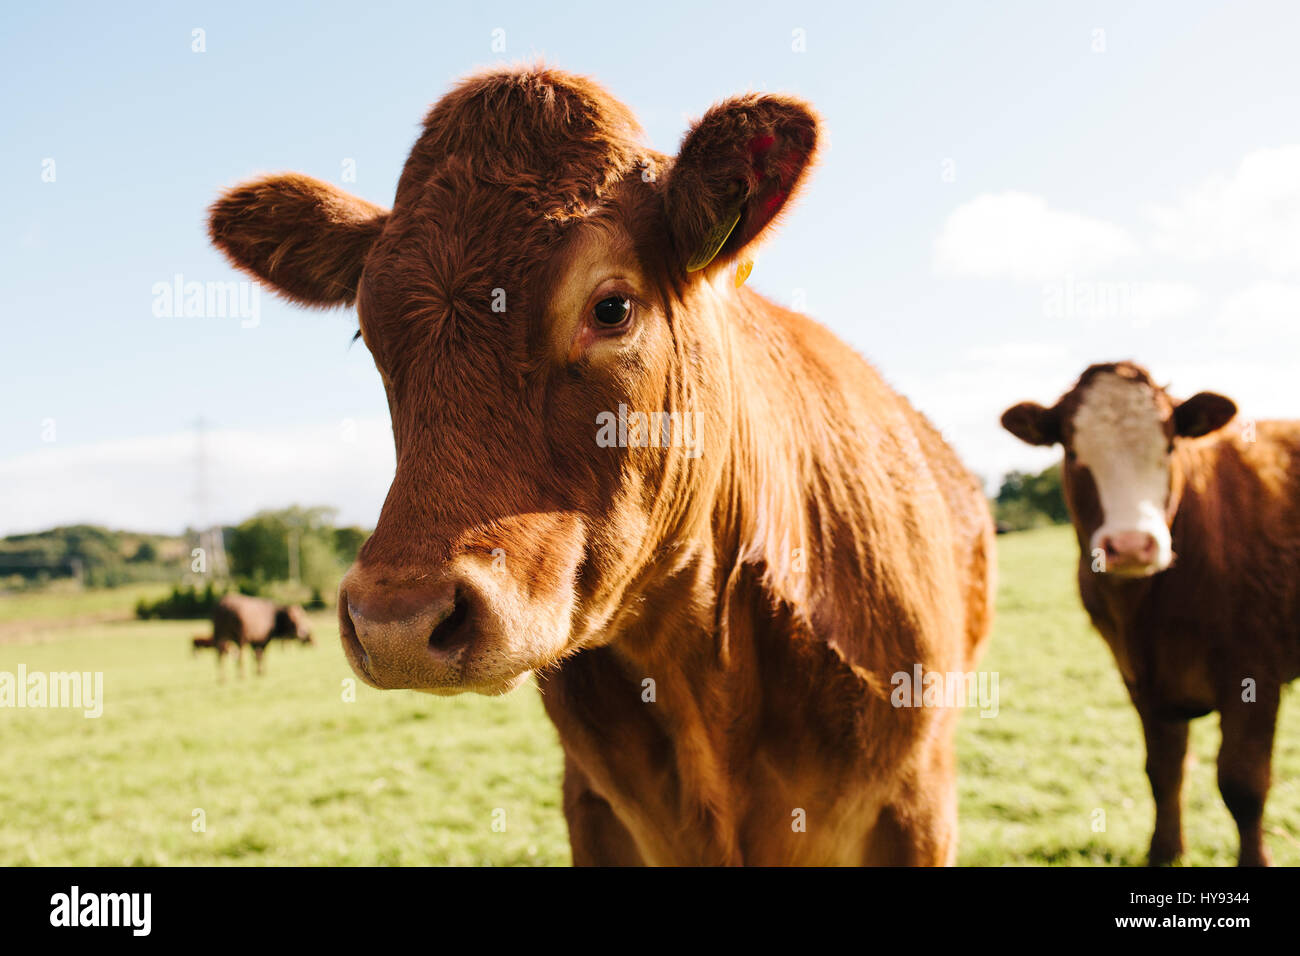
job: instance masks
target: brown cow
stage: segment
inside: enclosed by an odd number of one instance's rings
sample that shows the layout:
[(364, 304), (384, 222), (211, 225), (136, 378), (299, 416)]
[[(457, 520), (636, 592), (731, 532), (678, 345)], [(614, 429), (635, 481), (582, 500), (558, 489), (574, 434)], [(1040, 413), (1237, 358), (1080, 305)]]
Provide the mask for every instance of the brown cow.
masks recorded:
[(260, 676), (264, 671), (263, 657), (267, 646), (274, 639), (295, 640), (304, 644), (313, 644), (309, 621), (301, 606), (278, 606), (269, 600), (238, 594), (228, 594), (221, 598), (213, 612), (213, 634), (211, 639), (195, 638), (193, 642), (195, 651), (200, 647), (213, 646), (217, 652), (218, 672), (222, 672), (222, 663), (230, 645), (235, 645), (240, 676), (244, 674), (243, 647), (251, 647), (255, 655), (256, 671)]
[(301, 174), (267, 177), (230, 190), (211, 209), (211, 237), (234, 263), (297, 302), (319, 307), (358, 303), (361, 331), (387, 388), (397, 453), (396, 476), (374, 532), (340, 587), (342, 645), (355, 672), (374, 687), (501, 694), (535, 674), (566, 753), (564, 799), (575, 863), (951, 863), (955, 854), (954, 710), (891, 707), (891, 674), (968, 669), (990, 625), (992, 526), (980, 488), (933, 428), (862, 360), (823, 327), (740, 286), (746, 261), (803, 179), (817, 145), (817, 119), (801, 102), (757, 93), (720, 102), (691, 129), (676, 159), (645, 149), (631, 112), (591, 81), (550, 69), (493, 71), (463, 82), (433, 108), (406, 164), (391, 213)]
[(1149, 862), (1167, 864), (1182, 853), (1180, 794), (1190, 719), (1218, 710), (1222, 734), (1218, 763), (1218, 787), (1240, 831), (1240, 864), (1267, 865), (1268, 859), (1260, 824), (1270, 779), (1271, 750), (1281, 688), (1300, 674), (1300, 422), (1258, 422), (1242, 433), (1221, 431), (1237, 412), (1234, 403), (1220, 395), (1202, 392), (1183, 402), (1171, 398), (1141, 367), (1125, 362), (1092, 366), (1051, 409), (1023, 402), (1003, 414), (1003, 426), (1027, 443), (1064, 446), (1063, 487), (1081, 549), (1078, 577), (1083, 604), (1113, 653), (1144, 728), (1148, 773), (1157, 808)]

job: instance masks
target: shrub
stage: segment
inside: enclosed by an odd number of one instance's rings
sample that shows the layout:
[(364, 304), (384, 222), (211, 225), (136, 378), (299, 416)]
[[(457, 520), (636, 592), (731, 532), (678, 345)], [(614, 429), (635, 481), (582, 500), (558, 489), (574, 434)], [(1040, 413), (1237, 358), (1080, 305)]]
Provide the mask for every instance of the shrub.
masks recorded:
[(169, 595), (153, 602), (142, 599), (136, 604), (136, 616), (141, 619), (204, 619), (209, 618), (224, 592), (218, 592), (210, 581), (202, 591), (193, 585), (174, 587)]

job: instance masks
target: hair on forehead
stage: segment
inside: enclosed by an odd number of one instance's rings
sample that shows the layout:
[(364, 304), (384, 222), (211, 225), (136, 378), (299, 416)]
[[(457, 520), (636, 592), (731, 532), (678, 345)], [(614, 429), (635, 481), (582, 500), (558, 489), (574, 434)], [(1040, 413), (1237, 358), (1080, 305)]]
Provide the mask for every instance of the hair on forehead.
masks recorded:
[(1076, 387), (1077, 399), (1071, 423), (1075, 443), (1084, 435), (1087, 442), (1101, 442), (1107, 446), (1131, 449), (1162, 448), (1165, 437), (1165, 424), (1173, 408), (1162, 390), (1152, 382), (1145, 371), (1131, 364), (1111, 367), (1095, 366), (1089, 369)]
[(1157, 390), (1163, 390), (1154, 381), (1148, 371), (1130, 360), (1114, 363), (1099, 363), (1089, 366), (1081, 375), (1075, 387), (1077, 389), (1082, 389), (1100, 375), (1112, 375), (1120, 379), (1139, 384), (1145, 384)]
[[(1119, 396), (1113, 400), (1124, 406), (1126, 394), (1128, 413), (1144, 418), (1147, 411), (1154, 408), (1160, 421), (1172, 414), (1173, 404), (1163, 387), (1157, 384), (1146, 369), (1131, 361), (1094, 364), (1085, 369), (1074, 386), (1057, 402), (1056, 410), (1067, 433), (1073, 433), (1075, 424), (1074, 420), (1081, 405), (1090, 398), (1094, 410), (1102, 397), (1113, 394)], [(1093, 387), (1103, 382), (1101, 391), (1095, 392)]]
[(471, 164), (480, 182), (511, 189), (551, 215), (562, 210), (577, 212), (598, 200), (604, 191), (645, 160), (646, 150), (641, 144), (643, 133), (632, 112), (591, 79), (540, 66), (493, 69), (464, 79), (430, 109), (399, 183), (395, 205), (420, 201), (424, 184), (443, 162), (454, 155)]

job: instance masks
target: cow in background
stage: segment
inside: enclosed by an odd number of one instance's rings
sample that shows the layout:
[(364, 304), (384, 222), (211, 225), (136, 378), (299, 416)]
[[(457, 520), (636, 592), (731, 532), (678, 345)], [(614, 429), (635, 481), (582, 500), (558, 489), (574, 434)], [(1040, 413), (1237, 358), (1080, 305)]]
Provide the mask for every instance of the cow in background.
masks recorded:
[(223, 673), (223, 661), (229, 649), (233, 646), (237, 656), (240, 677), (244, 674), (243, 648), (250, 647), (255, 655), (257, 675), (264, 672), (264, 653), (271, 640), (290, 640), (309, 645), (314, 643), (307, 614), (301, 606), (278, 606), (269, 600), (238, 594), (228, 594), (221, 598), (213, 612), (213, 633), (211, 638), (195, 637), (192, 642), (194, 653), (205, 647), (215, 647), (217, 654), (218, 673)]
[(1084, 607), (1111, 650), (1143, 726), (1156, 818), (1149, 856), (1152, 865), (1173, 862), (1183, 851), (1180, 796), (1190, 720), (1218, 710), (1222, 735), (1218, 761), (1218, 788), (1239, 829), (1241, 865), (1267, 865), (1270, 859), (1262, 837), (1262, 816), (1270, 782), (1271, 753), (1281, 689), (1300, 674), (1300, 422), (1260, 421), (1242, 429), (1224, 430), (1237, 411), (1233, 401), (1206, 391), (1181, 402), (1171, 397), (1141, 366), (1124, 362), (1088, 367), (1074, 387), (1049, 409), (1028, 401), (1008, 409), (1002, 417), (1003, 427), (1029, 444), (1064, 447), (1063, 489), (1080, 545), (1078, 581)]

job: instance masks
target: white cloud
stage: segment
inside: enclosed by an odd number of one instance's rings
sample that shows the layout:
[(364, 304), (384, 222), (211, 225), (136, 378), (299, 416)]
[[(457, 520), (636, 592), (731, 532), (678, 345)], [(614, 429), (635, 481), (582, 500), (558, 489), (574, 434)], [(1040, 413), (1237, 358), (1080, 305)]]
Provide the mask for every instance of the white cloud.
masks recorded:
[(208, 514), (200, 516), (197, 498), (197, 441), (192, 432), (67, 447), (55, 443), (37, 451), (0, 461), (0, 486), (6, 490), (0, 501), (0, 535), (83, 521), (134, 530), (173, 532), (202, 521), (234, 522), (264, 508), (324, 504), (339, 507), (341, 522), (374, 525), (394, 471), (394, 455), (388, 419), (373, 418), (294, 428), (208, 431), (206, 441)]
[(1271, 339), (1282, 336), (1293, 341), (1300, 332), (1300, 285), (1267, 280), (1251, 284), (1225, 298), (1218, 317), (1218, 325), (1228, 335), (1240, 337), (1253, 346), (1267, 348), (1271, 341), (1259, 341), (1260, 337)]
[(1153, 322), (1194, 312), (1202, 306), (1206, 297), (1197, 287), (1184, 282), (1142, 281), (1076, 280), (1072, 275), (1060, 281), (1043, 283), (1043, 315), (1050, 319), (1123, 320), (1135, 327), (1142, 327)]
[(1043, 197), (1017, 192), (981, 195), (955, 209), (946, 221), (934, 246), (934, 268), (938, 275), (967, 278), (1000, 278), (1024, 281), (1058, 280), (1067, 275), (1086, 275), (1139, 252), (1138, 243), (1120, 226), (1076, 213), (1051, 209)]
[(1134, 283), (1129, 303), (1130, 316), (1135, 319), (1145, 321), (1155, 321), (1183, 315), (1194, 311), (1202, 305), (1205, 297), (1201, 290), (1187, 283), (1154, 281)]
[(1151, 245), (1159, 252), (1198, 262), (1224, 258), (1241, 258), (1279, 275), (1300, 275), (1300, 145), (1258, 150), (1245, 155), (1233, 176), (1209, 178), (1174, 207), (1149, 205), (1143, 211), (1156, 228)]

